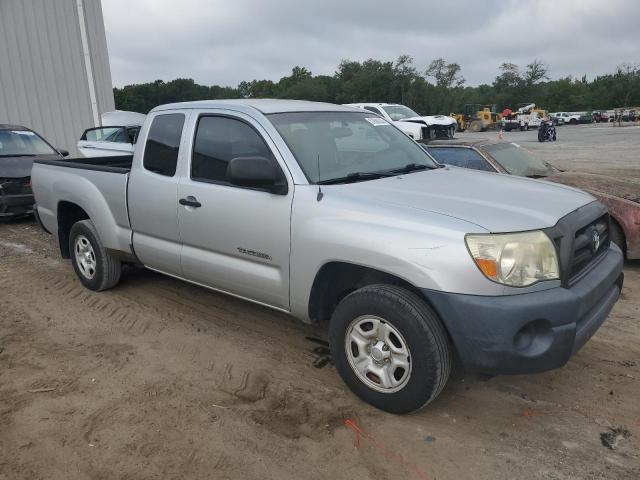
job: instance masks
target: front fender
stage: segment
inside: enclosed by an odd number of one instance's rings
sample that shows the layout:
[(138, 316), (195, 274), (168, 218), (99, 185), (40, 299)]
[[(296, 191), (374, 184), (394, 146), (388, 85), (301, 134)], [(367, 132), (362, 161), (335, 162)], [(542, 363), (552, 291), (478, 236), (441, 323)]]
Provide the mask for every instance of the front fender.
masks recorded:
[(404, 122), (400, 121), (398, 122), (394, 122), (395, 127), (396, 126), (406, 134), (415, 140), (422, 140), (422, 125), (417, 123), (411, 122)]
[(303, 320), (308, 320), (308, 305), (315, 277), (324, 265), (330, 262), (341, 262), (366, 267), (396, 276), (416, 287), (442, 291), (494, 295), (505, 294), (504, 287), (487, 280), (477, 268), (467, 252), (464, 240), (465, 233), (485, 230), (461, 220), (429, 212), (417, 212), (411, 209), (384, 205), (373, 205), (369, 202), (340, 194), (350, 187), (344, 184), (336, 189), (324, 187), (325, 193), (321, 201), (317, 201), (317, 187), (312, 185), (304, 186), (298, 185), (296, 189), (292, 214), (291, 235), (290, 297), (292, 313)]

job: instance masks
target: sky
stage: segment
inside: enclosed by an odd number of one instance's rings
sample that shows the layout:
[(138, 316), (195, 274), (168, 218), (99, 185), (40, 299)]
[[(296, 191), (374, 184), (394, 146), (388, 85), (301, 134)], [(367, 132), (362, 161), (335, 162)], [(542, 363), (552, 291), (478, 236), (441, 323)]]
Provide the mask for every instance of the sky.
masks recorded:
[(263, 79), (278, 80), (298, 64), (317, 74), (333, 75), (342, 59), (363, 61), (369, 58), (392, 61), (402, 54), (412, 55), (417, 70), (423, 72), (433, 59), (440, 58), (460, 64), (468, 86), (493, 82), (501, 63), (510, 62), (523, 67), (536, 58), (548, 64), (552, 79), (568, 76), (592, 78), (599, 74), (612, 73), (622, 62), (640, 63), (640, 43), (639, 39), (640, 0), (459, 0), (455, 2), (421, 0), (102, 0), (103, 11), (114, 86), (191, 77), (199, 84), (233, 86), (244, 80)]

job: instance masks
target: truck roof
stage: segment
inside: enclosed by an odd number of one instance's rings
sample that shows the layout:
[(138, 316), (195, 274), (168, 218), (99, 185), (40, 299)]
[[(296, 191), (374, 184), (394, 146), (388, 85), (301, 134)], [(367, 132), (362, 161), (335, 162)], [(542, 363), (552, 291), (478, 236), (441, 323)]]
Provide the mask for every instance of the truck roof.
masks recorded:
[(226, 99), (224, 100), (206, 100), (174, 103), (158, 106), (151, 110), (151, 112), (167, 110), (188, 109), (225, 108), (236, 110), (256, 110), (264, 114), (292, 112), (348, 111), (352, 112), (353, 108), (336, 104), (296, 100), (268, 99)]

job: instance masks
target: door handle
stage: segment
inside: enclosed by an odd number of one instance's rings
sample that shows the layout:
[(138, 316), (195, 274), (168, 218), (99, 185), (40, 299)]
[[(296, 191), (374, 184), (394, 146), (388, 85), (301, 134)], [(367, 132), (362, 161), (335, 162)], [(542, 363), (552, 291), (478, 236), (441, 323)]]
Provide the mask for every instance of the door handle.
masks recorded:
[(203, 205), (199, 202), (198, 202), (196, 198), (192, 196), (188, 196), (188, 197), (180, 199), (179, 202), (180, 205), (196, 208), (198, 208), (202, 206)]

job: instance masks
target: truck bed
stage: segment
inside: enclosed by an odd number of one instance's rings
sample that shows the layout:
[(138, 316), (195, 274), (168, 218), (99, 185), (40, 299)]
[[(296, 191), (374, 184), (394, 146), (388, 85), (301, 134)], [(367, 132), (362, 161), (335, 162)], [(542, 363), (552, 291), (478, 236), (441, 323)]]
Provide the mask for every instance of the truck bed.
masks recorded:
[[(93, 220), (104, 246), (109, 249), (130, 253), (131, 235), (127, 203), (129, 174), (133, 159), (133, 155), (84, 158), (76, 158), (61, 160), (35, 160), (31, 173), (31, 181), (39, 218), (46, 230), (57, 234), (58, 226), (58, 216), (61, 208), (69, 208), (76, 212), (84, 212), (81, 216), (87, 216)], [(63, 236), (62, 245), (67, 241)]]
[(130, 172), (133, 159), (133, 155), (124, 155), (120, 156), (109, 156), (86, 158), (74, 158), (62, 160), (36, 160), (34, 163), (44, 164), (70, 168), (74, 168), (115, 173), (120, 173), (125, 174)]

